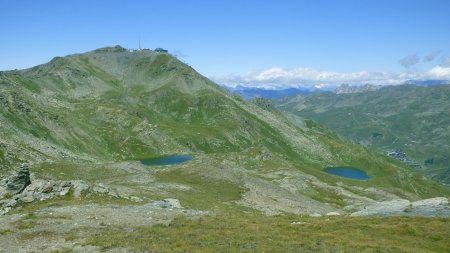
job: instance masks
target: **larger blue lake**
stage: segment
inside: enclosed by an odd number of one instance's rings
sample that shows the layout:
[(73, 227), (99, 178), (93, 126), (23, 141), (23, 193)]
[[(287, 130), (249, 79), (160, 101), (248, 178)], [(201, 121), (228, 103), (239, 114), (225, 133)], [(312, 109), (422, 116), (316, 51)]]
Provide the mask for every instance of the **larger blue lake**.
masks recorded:
[(356, 168), (348, 167), (329, 167), (324, 169), (324, 171), (330, 174), (331, 174), (346, 178), (361, 180), (368, 180), (372, 177), (368, 176), (365, 171)]
[(140, 160), (142, 164), (147, 165), (151, 165), (149, 166), (156, 165), (169, 165), (178, 164), (192, 160), (192, 156), (188, 155), (170, 155), (168, 156), (164, 156)]

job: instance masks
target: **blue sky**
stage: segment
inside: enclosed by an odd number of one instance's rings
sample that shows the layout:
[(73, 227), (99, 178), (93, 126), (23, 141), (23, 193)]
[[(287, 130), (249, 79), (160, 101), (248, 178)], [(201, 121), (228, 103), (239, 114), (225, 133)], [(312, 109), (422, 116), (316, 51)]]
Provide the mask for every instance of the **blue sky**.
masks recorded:
[(407, 79), (433, 78), (438, 79), (450, 79), (450, 0), (396, 0), (322, 1), (318, 0), (276, 1), (232, 1), (169, 0), (165, 1), (33, 1), (1, 1), (0, 20), (2, 27), (0, 42), (0, 70), (19, 69), (47, 62), (53, 57), (88, 51), (100, 47), (119, 44), (125, 47), (138, 48), (139, 37), (144, 47), (164, 47), (195, 68), (202, 74), (222, 83), (233, 85), (239, 84), (274, 87), (283, 86), (318, 85), (345, 82), (358, 84), (363, 82), (384, 83), (397, 83)]

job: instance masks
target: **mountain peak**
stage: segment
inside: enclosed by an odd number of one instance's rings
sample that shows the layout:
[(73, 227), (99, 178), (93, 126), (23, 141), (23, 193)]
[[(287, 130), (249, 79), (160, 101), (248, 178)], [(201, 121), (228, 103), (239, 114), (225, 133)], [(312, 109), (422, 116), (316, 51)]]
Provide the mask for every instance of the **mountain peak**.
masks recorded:
[(35, 84), (46, 93), (63, 94), (70, 97), (83, 98), (97, 97), (106, 92), (122, 92), (127, 89), (135, 89), (139, 87), (146, 91), (154, 90), (166, 85), (175, 86), (178, 91), (189, 93), (207, 89), (216, 91), (220, 89), (217, 85), (207, 79), (163, 49), (159, 48), (159, 51), (147, 49), (138, 50), (130, 49), (118, 45), (111, 47), (105, 47), (82, 53), (53, 58), (50, 62), (27, 69), (19, 71), (23, 77)]
[(107, 52), (123, 52), (127, 51), (127, 49), (119, 45), (115, 45), (117, 46), (109, 47), (107, 47), (99, 48), (92, 51), (98, 53)]

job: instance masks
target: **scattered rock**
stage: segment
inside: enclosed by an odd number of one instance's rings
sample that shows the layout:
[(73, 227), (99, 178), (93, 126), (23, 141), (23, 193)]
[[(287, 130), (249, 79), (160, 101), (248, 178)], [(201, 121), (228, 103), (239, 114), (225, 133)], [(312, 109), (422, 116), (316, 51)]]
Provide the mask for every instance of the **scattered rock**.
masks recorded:
[(35, 197), (33, 195), (29, 194), (26, 194), (22, 196), (17, 197), (19, 198), (16, 200), (20, 203), (30, 203), (34, 201), (35, 201)]
[(6, 180), (6, 190), (15, 194), (18, 194), (22, 192), (27, 186), (31, 184), (30, 175), (29, 169), (27, 164), (22, 164), (18, 173), (14, 176), (12, 176)]
[(62, 189), (59, 193), (60, 196), (65, 196), (69, 194), (71, 188), (70, 187), (66, 187)]
[(308, 216), (312, 217), (322, 217), (322, 215), (318, 213), (313, 213)]
[(340, 213), (336, 212), (330, 212), (325, 215), (327, 216), (340, 216)]
[(351, 216), (423, 216), (430, 217), (437, 216), (450, 217), (450, 207), (449, 200), (444, 197), (438, 197), (436, 198), (426, 199), (413, 202), (403, 199), (399, 199), (387, 201), (371, 203), (360, 210), (351, 214)]
[(71, 181), (73, 189), (73, 196), (76, 198), (80, 198), (82, 194), (88, 192), (90, 188), (90, 186), (85, 182), (81, 180), (73, 180), (75, 181)]
[(141, 202), (144, 201), (140, 198), (135, 196), (131, 196), (129, 199), (134, 202)]
[(257, 158), (264, 161), (267, 160), (271, 159), (273, 155), (272, 154), (268, 149), (264, 148), (258, 152)]
[(274, 106), (272, 100), (264, 98), (254, 98), (251, 102), (258, 106), (260, 108), (267, 111), (272, 111), (274, 110)]
[(93, 192), (103, 194), (109, 194), (111, 191), (111, 189), (103, 184), (104, 183), (100, 183), (98, 184), (93, 186), (92, 189)]
[[(7, 213), (14, 207), (23, 203), (30, 203), (36, 201), (40, 201), (56, 197), (67, 196), (72, 190), (73, 194), (73, 197), (79, 198), (83, 195), (96, 194), (101, 194), (113, 197), (124, 198), (136, 202), (142, 202), (143, 200), (138, 197), (128, 195), (124, 193), (115, 191), (102, 183), (91, 187), (90, 185), (85, 182), (80, 180), (68, 181), (51, 181), (36, 179), (30, 180), (30, 174), (26, 165), (22, 165), (18, 174), (7, 179), (0, 183), (0, 215)], [(182, 208), (178, 200), (174, 199), (167, 199), (162, 201), (163, 208)], [(16, 191), (11, 191), (12, 188)]]
[(43, 200), (49, 199), (58, 196), (62, 196), (67, 195), (73, 185), (70, 182), (60, 181), (59, 182), (42, 180), (34, 180), (29, 186), (25, 188), (23, 192), (14, 196), (18, 203), (29, 203), (34, 201)]
[(292, 225), (299, 225), (308, 224), (305, 222), (295, 221), (290, 223)]
[(179, 209), (183, 208), (180, 203), (178, 199), (165, 199), (160, 201), (156, 201), (146, 204), (145, 206), (153, 208), (175, 208)]
[(163, 201), (167, 204), (169, 208), (184, 208), (181, 205), (180, 201), (177, 199), (164, 199)]
[(53, 191), (53, 187), (54, 186), (50, 185), (48, 186), (42, 190), (42, 193), (49, 193)]

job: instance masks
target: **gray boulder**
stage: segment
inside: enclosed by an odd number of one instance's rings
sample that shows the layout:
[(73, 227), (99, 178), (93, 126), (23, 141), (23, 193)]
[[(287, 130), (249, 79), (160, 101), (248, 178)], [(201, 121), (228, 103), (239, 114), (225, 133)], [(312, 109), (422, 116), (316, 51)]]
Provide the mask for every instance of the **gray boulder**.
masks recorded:
[(13, 193), (14, 194), (18, 194), (22, 192), (27, 186), (31, 184), (30, 175), (29, 169), (27, 164), (22, 164), (18, 173), (14, 176), (12, 176), (6, 180), (6, 190)]
[(90, 187), (86, 182), (79, 180), (73, 180), (71, 182), (73, 189), (73, 196), (76, 198), (80, 198), (82, 195), (82, 193), (85, 193), (89, 191)]
[(68, 194), (72, 186), (70, 182), (62, 181), (50, 181), (36, 179), (21, 193), (14, 196), (15, 199), (20, 203), (28, 203), (36, 201), (49, 199), (58, 196), (64, 196)]
[(146, 207), (155, 208), (183, 208), (180, 203), (178, 199), (163, 199), (165, 200), (158, 201), (154, 201), (145, 205)]
[(170, 199), (165, 199), (163, 200), (166, 205), (170, 208), (184, 208), (181, 205), (180, 201), (177, 199), (172, 199), (168, 198)]
[(340, 213), (336, 212), (330, 212), (325, 215), (327, 216), (340, 216)]

